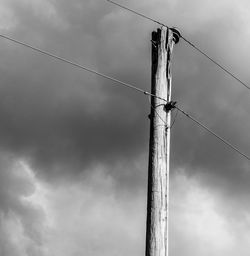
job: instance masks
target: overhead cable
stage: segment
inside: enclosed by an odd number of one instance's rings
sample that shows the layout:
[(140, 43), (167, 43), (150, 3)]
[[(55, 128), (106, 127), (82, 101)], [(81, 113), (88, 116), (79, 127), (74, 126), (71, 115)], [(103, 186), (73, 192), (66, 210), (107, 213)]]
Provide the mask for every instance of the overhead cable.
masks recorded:
[[(166, 102), (169, 104), (167, 100), (154, 94), (150, 93), (131, 84), (121, 81), (117, 79), (104, 74), (74, 62), (61, 57), (46, 51), (40, 49), (31, 45), (12, 38), (11, 37), (0, 34), (0, 37), (9, 40), (18, 44), (26, 47), (38, 52), (42, 54), (67, 63), (91, 73), (95, 74), (99, 76), (117, 83), (118, 86), (118, 84), (144, 94), (145, 95), (151, 96), (157, 98)], [(243, 153), (238, 149), (230, 143), (218, 135), (193, 117), (177, 106), (176, 106), (174, 102), (173, 106), (171, 103), (172, 108), (176, 108), (177, 109), (186, 116), (192, 120), (197, 124), (209, 132), (220, 140), (225, 144), (249, 160), (250, 160), (250, 157)]]
[(229, 71), (224, 67), (216, 61), (213, 59), (207, 54), (196, 46), (191, 42), (185, 38), (181, 35), (181, 38), (187, 43), (200, 53), (207, 58), (216, 65), (229, 75), (248, 89), (250, 89), (250, 86), (248, 85), (240, 79), (235, 75)]
[(43, 50), (31, 45), (21, 41), (17, 40), (5, 35), (1, 34), (0, 33), (0, 37), (9, 40), (13, 42), (31, 49), (44, 55), (46, 55), (66, 63), (71, 64), (71, 65), (86, 71), (92, 73), (96, 75), (112, 81), (125, 87), (135, 90), (144, 94), (147, 95), (160, 99), (166, 102), (166, 99), (163, 98), (146, 91), (133, 85), (122, 81), (115, 78), (99, 72), (90, 68), (77, 63), (64, 58)]
[[(229, 75), (233, 78), (238, 82), (248, 89), (250, 89), (250, 86), (248, 85), (239, 78), (234, 74), (228, 70), (223, 66), (216, 61), (206, 53), (199, 48), (195, 45), (189, 40), (184, 37), (185, 36), (180, 35), (181, 38), (192, 47), (200, 53), (207, 58), (213, 63), (218, 66), (218, 67)], [(170, 28), (171, 27), (167, 25), (152, 18), (148, 16), (137, 11), (135, 11), (127, 7), (117, 3), (111, 0), (106, 0), (109, 2), (119, 7), (135, 14), (146, 19), (156, 23), (164, 27), (172, 29)]]
[(127, 7), (117, 3), (110, 0), (106, 0), (109, 2), (122, 8), (123, 9), (124, 9), (133, 13), (144, 18), (152, 21), (162, 26), (169, 28), (168, 26), (158, 21), (143, 14), (131, 9)]
[(244, 157), (249, 160), (250, 160), (250, 156), (247, 155), (241, 151), (240, 150), (225, 139), (220, 136), (213, 131), (205, 125), (203, 124), (191, 115), (186, 112), (182, 109), (176, 105), (175, 104), (175, 108), (198, 125), (207, 131), (221, 141), (226, 145)]

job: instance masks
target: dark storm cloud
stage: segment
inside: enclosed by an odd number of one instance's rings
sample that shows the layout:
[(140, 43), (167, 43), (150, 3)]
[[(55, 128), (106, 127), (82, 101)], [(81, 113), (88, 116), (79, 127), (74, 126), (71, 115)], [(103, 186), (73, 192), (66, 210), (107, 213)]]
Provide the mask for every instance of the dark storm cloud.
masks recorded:
[[(187, 51), (183, 56), (184, 61), (179, 67), (176, 63), (175, 84), (176, 86), (175, 97), (180, 100), (180, 105), (204, 124), (248, 155), (250, 151), (249, 142), (249, 112), (250, 106), (248, 98), (250, 93), (245, 87), (238, 83), (207, 60), (198, 54), (187, 48), (184, 44), (179, 51)], [(178, 122), (173, 133), (173, 153), (174, 163), (180, 166), (186, 167), (190, 175), (204, 175), (204, 183), (221, 191), (226, 191), (225, 195), (230, 196), (232, 192), (236, 201), (249, 192), (249, 161), (241, 156), (210, 134), (198, 127), (185, 117), (181, 117)], [(202, 37), (202, 42), (211, 42), (206, 47), (206, 51), (216, 59), (221, 60), (233, 70), (241, 74), (244, 81), (248, 82), (250, 78), (246, 74), (245, 63), (250, 62), (244, 52), (245, 42), (243, 44), (243, 49), (238, 52), (233, 49), (232, 44), (226, 44), (224, 40), (229, 40), (235, 32), (233, 28), (237, 25), (231, 22), (232, 30), (225, 30), (227, 16), (221, 17), (207, 25), (207, 29), (203, 32), (193, 36), (193, 41), (198, 42)], [(187, 68), (183, 77), (178, 75), (178, 69), (188, 66), (188, 60), (191, 56), (196, 60), (189, 69), (189, 75)], [(229, 61), (238, 58), (241, 53), (241, 61), (234, 63)], [(216, 37), (216, 35), (222, 35), (221, 30), (223, 30), (223, 38)], [(212, 38), (206, 31), (212, 31)], [(249, 37), (244, 38), (249, 43)], [(238, 32), (240, 37), (244, 36)], [(179, 59), (179, 52), (176, 57)], [(220, 51), (217, 49), (224, 49)]]
[[(2, 149), (24, 156), (32, 163), (38, 173), (58, 177), (63, 174), (74, 175), (98, 164), (109, 165), (110, 169), (120, 163), (129, 170), (139, 156), (147, 152), (148, 128), (147, 116), (149, 108), (146, 98), (126, 89), (115, 87), (113, 83), (76, 70), (71, 67), (7, 42), (2, 42), (1, 86), (0, 133)], [(90, 1), (70, 3), (66, 1), (44, 2), (33, 6), (19, 4), (14, 1), (12, 7), (19, 23), (12, 32), (16, 37), (99, 70), (148, 90), (150, 78), (150, 32), (155, 26), (104, 2)], [(250, 152), (247, 133), (249, 125), (248, 117), (249, 101), (242, 87), (181, 41), (174, 49), (174, 66), (173, 97), (188, 111), (195, 114), (198, 118), (247, 153)], [(223, 3), (213, 8), (207, 3), (208, 12), (194, 13), (191, 21), (192, 6), (202, 6), (196, 2), (184, 7), (179, 1), (175, 1), (164, 15), (159, 11), (158, 18), (181, 27), (185, 35), (204, 48), (210, 54), (223, 61), (242, 75), (247, 82), (249, 79), (243, 63), (248, 59), (241, 50), (236, 54), (232, 39), (236, 34), (238, 9), (228, 8), (220, 13), (216, 8), (221, 8)], [(202, 131), (179, 114), (178, 118), (173, 130), (172, 144), (173, 168), (187, 166), (191, 175), (200, 171), (215, 176), (227, 177), (227, 184), (238, 184), (248, 176), (244, 174), (249, 168), (245, 161), (208, 134)], [(150, 14), (150, 6), (145, 5), (142, 10)], [(239, 36), (250, 42), (242, 30)], [(228, 24), (229, 16), (236, 19)], [(224, 40), (220, 38), (222, 30)], [(233, 175), (239, 172), (243, 175)], [(184, 11), (177, 12), (178, 8)], [(215, 15), (211, 18), (213, 11)]]
[[(8, 42), (2, 42), (2, 55), (4, 64), (1, 70), (1, 108), (0, 112), (1, 124), (0, 133), (2, 149), (13, 152), (30, 160), (37, 170), (43, 171), (48, 175), (59, 175), (69, 171), (73, 173), (87, 169), (92, 165), (100, 163), (111, 164), (117, 162), (135, 158), (141, 154), (142, 145), (146, 145), (146, 134), (148, 122), (145, 116), (148, 110), (142, 109), (147, 105), (146, 100), (143, 107), (137, 102), (138, 96), (123, 89), (114, 88), (114, 84), (85, 73), (75, 70), (70, 66), (54, 61)], [(36, 36), (42, 47), (47, 48), (72, 59), (89, 66), (95, 66), (95, 62), (99, 63), (99, 58), (95, 53), (96, 41), (105, 41), (104, 35), (98, 36), (98, 32), (96, 18), (106, 12), (95, 10), (93, 14), (89, 16), (89, 9), (92, 3), (77, 4), (80, 9), (76, 8), (77, 1), (72, 6), (62, 2), (57, 10), (58, 19), (62, 20), (62, 32), (59, 37), (60, 28), (54, 27), (49, 27), (46, 20), (41, 20), (42, 14), (37, 16), (34, 12), (30, 15), (25, 14), (30, 10), (25, 6), (19, 5), (15, 10), (18, 14), (17, 18), (20, 23), (13, 33), (16, 36), (20, 35), (19, 28), (20, 26), (28, 37), (20, 36), (22, 40), (33, 39), (36, 43)], [(138, 80), (141, 73), (135, 71), (134, 74), (129, 72), (123, 77)], [(99, 52), (105, 51), (106, 46), (102, 47), (102, 43), (98, 44)], [(85, 13), (80, 15), (81, 10)], [(68, 5), (68, 9), (63, 5)]]
[[(4, 222), (15, 215), (21, 224), (25, 237), (33, 242), (25, 255), (52, 255), (51, 251), (58, 247), (54, 255), (69, 252), (82, 254), (82, 244), (92, 253), (105, 251), (110, 256), (110, 244), (120, 238), (117, 249), (133, 248), (138, 240), (142, 246), (141, 231), (134, 239), (134, 225), (131, 219), (144, 224), (145, 206), (136, 207), (146, 201), (146, 192), (138, 193), (146, 189), (149, 122), (147, 118), (150, 107), (148, 99), (143, 95), (117, 86), (113, 82), (102, 79), (9, 42), (0, 39), (0, 145), (1, 149), (0, 194), (1, 230), (5, 229)], [(3, 33), (77, 62), (150, 91), (150, 32), (158, 26), (103, 1), (81, 1), (11, 0), (3, 4), (11, 9), (9, 24), (2, 28)], [(203, 189), (210, 192), (198, 198), (198, 205), (214, 198), (221, 207), (206, 206), (212, 213), (219, 214), (235, 227), (240, 216), (242, 226), (247, 226), (249, 183), (249, 162), (194, 124), (179, 113), (172, 130), (171, 167), (172, 178), (181, 168), (185, 180), (172, 189), (181, 190), (177, 204), (182, 204), (183, 193), (188, 194), (184, 189), (190, 189), (192, 193), (204, 193)], [(249, 138), (249, 92), (192, 49), (182, 41), (174, 48), (173, 71), (173, 98), (187, 111), (246, 153), (250, 155)], [(250, 82), (248, 67), (250, 63), (248, 17), (249, 4), (245, 1), (179, 1), (135, 2), (131, 1), (124, 3), (162, 21), (180, 28), (182, 34), (241, 76), (244, 81)], [(16, 177), (17, 166), (10, 166), (19, 157), (26, 160), (36, 175), (37, 183), (42, 178), (49, 182), (47, 213), (56, 223), (48, 237), (48, 254), (39, 252), (45, 233), (43, 229), (44, 213), (42, 209), (21, 199), (35, 192), (35, 181), (28, 177)], [(2, 231), (0, 235), (4, 255), (21, 255), (16, 246), (10, 243), (12, 233)], [(195, 247), (196, 240), (192, 236), (192, 223), (187, 221), (191, 229), (177, 234), (178, 245), (189, 248), (191, 239)], [(116, 215), (118, 231), (116, 225), (108, 238), (103, 238), (103, 230), (111, 231), (104, 214), (112, 221)], [(177, 209), (178, 220), (189, 216), (193, 210), (191, 205), (186, 215)], [(203, 245), (201, 254), (192, 253), (193, 247), (187, 252), (191, 255), (206, 255)], [(90, 238), (83, 226), (93, 231)], [(65, 184), (54, 184), (60, 179), (64, 179)], [(179, 247), (176, 253), (183, 254), (183, 248)], [(64, 239), (68, 242), (64, 247), (60, 241)], [(198, 183), (188, 184), (194, 179)], [(211, 245), (211, 252), (216, 250)]]
[[(88, 104), (81, 96), (72, 95), (72, 101), (60, 99), (51, 91), (51, 87), (47, 87), (47, 91), (43, 83), (34, 80), (34, 87), (32, 87), (30, 79), (15, 77), (11, 76), (6, 78), (5, 87), (1, 89), (1, 129), (1, 144), (10, 150), (22, 155), (34, 158), (36, 163), (42, 168), (46, 166), (50, 169), (54, 165), (60, 164), (62, 166), (68, 163), (76, 167), (83, 168), (87, 167), (91, 162), (106, 161), (111, 161), (116, 158), (131, 157), (138, 152), (145, 136), (142, 129), (142, 124), (147, 125), (146, 120), (140, 120), (140, 126), (137, 126), (139, 113), (137, 113), (132, 109), (137, 106), (132, 101), (130, 106), (123, 98), (119, 99), (114, 95), (113, 99), (110, 98), (110, 103), (96, 113), (89, 113), (88, 107), (93, 103)], [(54, 83), (48, 78), (42, 80), (47, 84)], [(20, 82), (24, 84), (24, 86), (20, 86)], [(70, 92), (66, 92), (69, 98)], [(130, 109), (131, 114), (126, 113)], [(98, 103), (94, 96), (93, 100)]]

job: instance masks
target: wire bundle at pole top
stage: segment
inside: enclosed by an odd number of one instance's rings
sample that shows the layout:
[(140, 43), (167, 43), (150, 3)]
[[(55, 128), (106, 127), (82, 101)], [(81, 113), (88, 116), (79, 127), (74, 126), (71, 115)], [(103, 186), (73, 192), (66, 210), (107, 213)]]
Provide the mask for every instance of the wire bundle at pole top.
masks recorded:
[[(244, 82), (237, 76), (231, 72), (222, 65), (217, 61), (215, 60), (202, 50), (189, 40), (182, 35), (180, 35), (181, 38), (193, 48), (196, 50), (208, 59), (222, 70), (229, 75), (238, 82), (246, 88), (250, 90), (250, 85), (249, 85)], [(115, 2), (111, 0), (105, 0), (123, 9), (133, 13), (143, 18), (151, 21), (157, 24), (167, 28), (171, 29), (171, 27), (148, 16), (139, 12), (122, 5)]]

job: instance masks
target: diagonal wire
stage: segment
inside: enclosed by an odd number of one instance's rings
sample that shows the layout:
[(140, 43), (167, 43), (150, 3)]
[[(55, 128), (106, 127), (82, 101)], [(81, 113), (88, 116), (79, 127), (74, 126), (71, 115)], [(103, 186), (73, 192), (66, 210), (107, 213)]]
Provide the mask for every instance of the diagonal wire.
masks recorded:
[[(196, 50), (211, 61), (213, 63), (218, 66), (218, 67), (229, 75), (245, 87), (250, 90), (250, 86), (248, 85), (239, 78), (234, 74), (227, 69), (219, 63), (216, 61), (206, 53), (199, 48), (195, 45), (192, 42), (181, 35), (180, 37), (187, 43)], [(146, 19), (156, 23), (164, 27), (169, 28), (170, 28), (169, 26), (154, 19), (139, 12), (133, 10), (127, 7), (117, 3), (110, 0), (106, 0), (109, 2), (121, 8), (133, 13)]]
[(104, 74), (77, 63), (64, 58), (43, 50), (31, 45), (2, 34), (0, 34), (0, 38), (1, 37), (8, 40), (23, 46), (31, 49), (42, 54), (53, 58), (69, 64), (73, 66), (81, 69), (94, 74), (96, 75), (112, 81), (124, 87), (126, 87), (135, 90), (144, 94), (147, 95), (160, 99), (166, 102), (167, 102), (167, 100), (163, 98), (146, 91), (137, 87), (133, 85), (122, 81), (110, 76)]
[(179, 110), (176, 108), (176, 113), (173, 120), (171, 125), (169, 126), (171, 127), (168, 127), (167, 123), (168, 122), (164, 120), (158, 112), (156, 108), (156, 106), (155, 108), (151, 102), (150, 97), (148, 97), (150, 106), (152, 109), (156, 114), (159, 118), (164, 124), (166, 127), (167, 128), (169, 128), (171, 129), (175, 123)]
[(169, 28), (168, 26), (158, 21), (143, 14), (131, 9), (127, 7), (112, 1), (113, 0), (106, 0), (109, 2), (122, 8), (123, 9), (124, 9), (133, 13), (144, 18), (152, 21), (162, 26)]
[(181, 35), (181, 38), (187, 43), (200, 53), (210, 60), (210, 61), (216, 65), (229, 75), (248, 89), (250, 89), (250, 86), (245, 83), (241, 80), (235, 75), (231, 72), (229, 71), (224, 67), (216, 61), (203, 51), (200, 49), (187, 39), (185, 38)]
[[(128, 83), (126, 83), (115, 78), (106, 75), (79, 64), (66, 59), (48, 52), (23, 42), (17, 40), (7, 36), (0, 34), (0, 37), (9, 40), (18, 44), (24, 46), (40, 53), (51, 57), (67, 63), (84, 70), (117, 83), (121, 85), (142, 93), (146, 95), (154, 97), (163, 100), (164, 102), (168, 102), (167, 100), (163, 98), (143, 90)], [(197, 124), (209, 132), (231, 148), (249, 160), (250, 160), (250, 157), (243, 153), (238, 149), (230, 143), (218, 135), (203, 124), (187, 113), (183, 110), (176, 106), (174, 107), (177, 109), (186, 116), (192, 120)]]
[(176, 107), (176, 111), (177, 110), (172, 123), (170, 127), (170, 129), (173, 127), (176, 121), (178, 114), (179, 111)]
[(250, 156), (249, 156), (242, 152), (237, 148), (225, 139), (220, 136), (214, 132), (205, 125), (203, 124), (195, 118), (189, 114), (179, 107), (177, 106), (175, 106), (175, 108), (198, 125), (207, 131), (221, 141), (235, 151), (247, 159), (250, 160)]
[(149, 103), (153, 111), (155, 111), (156, 114), (159, 118), (164, 124), (166, 127), (167, 125), (166, 121), (161, 117), (161, 116), (158, 112), (156, 108), (155, 108), (151, 102), (150, 97), (148, 97)]

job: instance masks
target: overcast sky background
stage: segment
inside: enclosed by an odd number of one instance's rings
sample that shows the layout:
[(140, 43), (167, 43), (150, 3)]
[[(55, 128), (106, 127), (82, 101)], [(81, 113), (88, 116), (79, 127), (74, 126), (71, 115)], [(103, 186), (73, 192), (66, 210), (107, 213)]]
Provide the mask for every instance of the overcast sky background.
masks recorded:
[[(0, 38), (0, 256), (7, 256), (133, 256), (144, 255), (145, 238), (147, 173), (149, 126), (148, 114), (150, 109), (147, 97), (125, 88), (118, 87), (113, 83)], [(237, 255), (248, 256), (250, 249), (250, 163), (179, 113), (172, 130), (171, 144), (170, 219), (170, 256), (233, 256)], [(150, 79), (151, 33), (158, 26), (102, 0), (0, 0), (0, 33), (10, 36), (150, 91)], [(120, 0), (119, 2), (168, 24), (179, 28), (183, 35), (250, 84), (250, 56), (249, 52), (250, 38), (250, 4), (248, 0), (188, 0), (128, 1)], [(173, 71), (173, 98), (186, 110), (249, 155), (250, 151), (250, 91), (224, 73), (181, 40), (174, 48)]]

